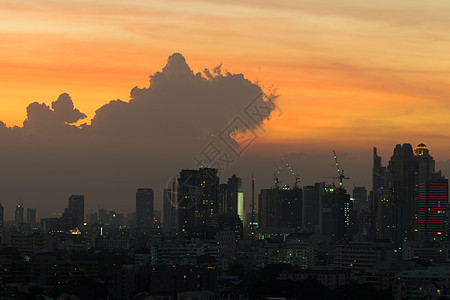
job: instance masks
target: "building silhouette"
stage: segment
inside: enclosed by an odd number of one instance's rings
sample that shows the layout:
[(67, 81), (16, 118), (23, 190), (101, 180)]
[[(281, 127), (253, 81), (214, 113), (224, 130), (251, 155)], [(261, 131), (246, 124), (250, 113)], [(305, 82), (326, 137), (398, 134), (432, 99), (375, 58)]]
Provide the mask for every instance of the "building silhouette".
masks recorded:
[(228, 187), (227, 183), (223, 183), (219, 185), (219, 194), (218, 211), (221, 212), (227, 212), (228, 210)]
[(365, 187), (360, 187), (354, 186), (352, 194), (353, 194), (354, 202), (354, 210), (358, 212), (362, 211), (363, 210), (367, 211), (369, 207), (368, 202), (367, 191)]
[(219, 212), (219, 183), (218, 170), (214, 168), (201, 168), (198, 170), (193, 170), (187, 169), (181, 170), (177, 182), (177, 195), (178, 225), (178, 232), (183, 235), (192, 236), (197, 235), (202, 237), (207, 230), (209, 221), (214, 215)]
[(163, 231), (173, 234), (177, 233), (178, 220), (178, 216), (176, 200), (176, 192), (175, 187), (171, 189), (164, 189), (163, 192)]
[(193, 170), (185, 169), (180, 171), (179, 177), (177, 179), (176, 195), (177, 199), (176, 204), (177, 204), (178, 220), (178, 233), (185, 235), (190, 235), (194, 234), (195, 226), (195, 202), (200, 201), (201, 195), (200, 181), (199, 174), (198, 170)]
[(20, 204), (16, 206), (15, 211), (15, 224), (16, 226), (24, 222), (24, 207)]
[(245, 223), (244, 200), (244, 195), (242, 185), (242, 179), (233, 174), (228, 180), (227, 185), (227, 197), (228, 205), (227, 212), (233, 212), (238, 215), (242, 222)]
[(2, 227), (4, 223), (4, 208), (2, 204), (0, 202), (0, 227)]
[(429, 153), (429, 149), (428, 148), (425, 144), (421, 143), (415, 149), (414, 153), (415, 157), (418, 162), (418, 180), (420, 184), (424, 184), (427, 179), (430, 179), (435, 171), (435, 162), (433, 158)]
[(83, 227), (84, 221), (84, 195), (71, 195), (69, 198), (69, 203), (66, 214), (69, 218), (72, 217), (73, 219), (73, 226), (79, 228)]
[(139, 188), (136, 193), (136, 227), (143, 229), (153, 229), (154, 211), (154, 194), (152, 188)]
[(325, 189), (325, 182), (321, 182), (319, 183), (315, 183), (315, 185), (307, 186), (303, 187), (303, 226), (311, 227), (315, 229), (314, 231), (320, 231), (321, 219), (321, 209), (322, 197), (324, 193)]
[(419, 239), (419, 226), (420, 218), (424, 218), (426, 214), (424, 213), (420, 216), (419, 205), (421, 194), (424, 201), (426, 198), (426, 191), (421, 190), (426, 188), (426, 183), (433, 176), (435, 169), (435, 163), (433, 157), (430, 156), (428, 147), (422, 143), (418, 145), (414, 151), (409, 143), (402, 144), (404, 145), (397, 144), (387, 168), (386, 179), (386, 188), (377, 200), (377, 205), (379, 206), (377, 220), (378, 220), (377, 227), (379, 231), (378, 238), (389, 238), (395, 245), (399, 246), (405, 241), (415, 241)]
[(291, 188), (286, 185), (282, 187), (275, 186), (271, 189), (261, 189), (259, 196), (258, 214), (259, 218), (259, 227), (263, 229), (270, 229), (268, 228), (299, 230), (302, 225), (302, 190), (297, 187)]
[(372, 181), (372, 190), (369, 198), (370, 198), (369, 204), (371, 209), (371, 220), (370, 233), (369, 233), (372, 238), (380, 238), (388, 234), (385, 229), (387, 228), (385, 224), (386, 222), (386, 218), (390, 217), (389, 218), (388, 222), (392, 222), (391, 215), (391, 208), (389, 204), (389, 209), (387, 214), (386, 209), (386, 195), (387, 191), (386, 186), (386, 176), (387, 168), (382, 166), (381, 157), (378, 155), (376, 146), (373, 149), (373, 158)]
[(343, 187), (327, 187), (322, 198), (322, 233), (338, 240), (351, 240), (354, 233), (356, 233), (355, 227), (356, 217), (353, 207), (353, 201), (351, 201), (350, 196)]
[(36, 224), (36, 208), (27, 208), (27, 222), (32, 224)]
[(406, 143), (402, 145), (397, 144), (388, 166), (387, 184), (389, 195), (389, 200), (392, 206), (392, 226), (393, 234), (392, 239), (395, 245), (401, 245), (403, 241), (418, 240), (418, 206), (416, 202), (418, 190), (418, 162), (414, 155), (411, 144)]

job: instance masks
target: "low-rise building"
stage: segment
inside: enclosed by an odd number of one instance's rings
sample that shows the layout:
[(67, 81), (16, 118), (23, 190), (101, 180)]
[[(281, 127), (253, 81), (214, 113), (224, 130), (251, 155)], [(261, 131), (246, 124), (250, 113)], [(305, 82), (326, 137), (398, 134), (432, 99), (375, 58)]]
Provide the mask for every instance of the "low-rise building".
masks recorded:
[(446, 292), (448, 296), (450, 285), (450, 270), (445, 271), (441, 270), (434, 271), (426, 270), (410, 270), (408, 271), (402, 271), (396, 274), (392, 287), (392, 294), (395, 299), (405, 299), (412, 300), (427, 299), (431, 300), (438, 299)]
[(384, 261), (391, 261), (393, 252), (392, 245), (389, 241), (379, 240), (380, 241), (366, 242), (343, 242), (339, 243), (335, 246), (335, 250), (333, 262), (333, 266), (340, 268), (343, 268), (361, 271), (370, 268), (374, 265)]
[(348, 284), (355, 279), (353, 273), (349, 270), (325, 268), (327, 269), (307, 269), (309, 270), (296, 269), (291, 271), (281, 272), (277, 279), (280, 280), (289, 280), (298, 281), (310, 278), (315, 279), (319, 281), (328, 288), (333, 290), (340, 286)]

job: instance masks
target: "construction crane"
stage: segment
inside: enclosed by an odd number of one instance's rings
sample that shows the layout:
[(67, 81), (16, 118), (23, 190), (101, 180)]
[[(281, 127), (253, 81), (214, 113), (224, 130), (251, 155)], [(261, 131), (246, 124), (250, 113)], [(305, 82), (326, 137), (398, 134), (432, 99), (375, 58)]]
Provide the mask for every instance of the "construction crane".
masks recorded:
[(337, 170), (338, 174), (339, 175), (335, 178), (339, 179), (339, 187), (342, 187), (344, 178), (346, 180), (350, 179), (350, 178), (345, 176), (344, 174), (344, 170), (342, 170), (340, 169), (337, 157), (335, 150), (333, 150), (334, 157)]
[(295, 180), (294, 187), (295, 188), (297, 188), (300, 181), (300, 179), (298, 175), (294, 172), (292, 168), (288, 162), (285, 162), (285, 156), (282, 156), (280, 165), (276, 173), (274, 173), (274, 178), (273, 178), (275, 182), (275, 186), (278, 187), (280, 182), (279, 177), (279, 176), (284, 165), (286, 165), (293, 176)]

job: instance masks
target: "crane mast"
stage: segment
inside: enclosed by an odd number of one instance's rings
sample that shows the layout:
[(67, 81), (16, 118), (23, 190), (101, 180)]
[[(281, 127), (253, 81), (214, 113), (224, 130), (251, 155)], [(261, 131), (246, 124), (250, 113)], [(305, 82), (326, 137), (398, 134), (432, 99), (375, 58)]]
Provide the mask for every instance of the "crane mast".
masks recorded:
[(336, 169), (337, 167), (338, 176), (335, 178), (339, 179), (339, 187), (342, 187), (343, 185), (343, 181), (344, 179), (347, 180), (351, 178), (345, 176), (344, 174), (344, 170), (341, 170), (338, 162), (337, 155), (334, 149), (333, 151), (335, 161)]
[(287, 166), (290, 172), (294, 178), (295, 180), (294, 184), (294, 188), (297, 188), (300, 181), (298, 174), (296, 174), (293, 170), (291, 166), (288, 162), (285, 162), (285, 156), (282, 156), (280, 166), (279, 166), (277, 171), (274, 175), (273, 180), (274, 178), (275, 187), (279, 187), (279, 183), (282, 182), (279, 180), (279, 176), (282, 169), (285, 165)]

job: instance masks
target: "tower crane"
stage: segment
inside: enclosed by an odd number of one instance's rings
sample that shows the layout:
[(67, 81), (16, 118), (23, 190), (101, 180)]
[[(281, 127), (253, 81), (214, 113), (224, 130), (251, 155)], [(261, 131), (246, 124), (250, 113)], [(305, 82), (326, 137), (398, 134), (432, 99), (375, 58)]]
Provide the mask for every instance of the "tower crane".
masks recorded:
[(285, 164), (294, 178), (295, 179), (294, 188), (297, 188), (300, 181), (298, 174), (296, 174), (293, 170), (291, 166), (288, 162), (285, 162), (285, 156), (282, 156), (280, 165), (277, 171), (274, 175), (275, 186), (278, 186), (279, 182), (280, 184), (279, 176), (282, 169)]
[(334, 157), (336, 166), (337, 168), (338, 176), (335, 178), (339, 179), (339, 187), (342, 187), (344, 178), (346, 180), (350, 179), (350, 178), (345, 176), (344, 174), (344, 170), (342, 170), (340, 169), (337, 157), (335, 150), (333, 150)]

